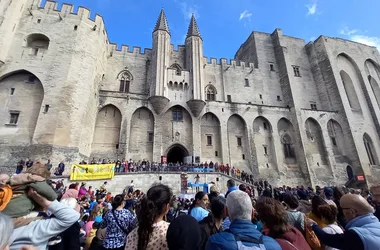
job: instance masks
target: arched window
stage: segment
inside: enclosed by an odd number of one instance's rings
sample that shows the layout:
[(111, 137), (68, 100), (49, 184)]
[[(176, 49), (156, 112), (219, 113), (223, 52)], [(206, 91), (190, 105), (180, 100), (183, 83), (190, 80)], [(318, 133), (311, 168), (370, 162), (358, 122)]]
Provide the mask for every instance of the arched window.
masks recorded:
[(351, 108), (356, 110), (360, 110), (360, 106), (358, 97), (357, 96), (356, 91), (354, 87), (354, 84), (351, 78), (346, 72), (342, 70), (340, 73), (341, 79), (347, 96), (349, 104)]
[(120, 84), (119, 91), (122, 92), (128, 93), (130, 90), (130, 85), (133, 78), (132, 74), (128, 71), (124, 71), (119, 74), (118, 78), (120, 82)]
[(292, 143), (293, 145), (291, 138), (288, 134), (285, 134), (282, 138), (283, 147), (284, 151), (285, 158), (295, 158), (295, 156), (294, 149)]
[(181, 75), (182, 68), (176, 63), (174, 64), (169, 68), (171, 68), (176, 70), (176, 75)]
[(363, 137), (363, 140), (367, 154), (370, 164), (371, 165), (378, 165), (378, 161), (374, 148), (373, 143), (371, 139), (368, 134), (365, 133)]
[(212, 86), (210, 85), (206, 87), (206, 100), (209, 101), (215, 101), (216, 99), (216, 89)]
[(31, 52), (35, 55), (38, 55), (38, 52), (42, 50), (47, 50), (49, 46), (50, 40), (48, 37), (42, 34), (34, 33), (36, 34), (30, 34), (26, 39), (26, 47), (32, 48), (33, 51)]

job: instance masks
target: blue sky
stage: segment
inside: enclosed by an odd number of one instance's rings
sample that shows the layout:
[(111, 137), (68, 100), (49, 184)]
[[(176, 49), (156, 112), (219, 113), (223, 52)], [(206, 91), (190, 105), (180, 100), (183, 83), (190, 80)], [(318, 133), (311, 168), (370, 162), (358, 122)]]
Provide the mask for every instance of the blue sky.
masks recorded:
[(65, 0), (58, 3), (66, 2), (72, 4), (76, 7), (84, 6), (90, 9), (93, 15), (97, 13), (103, 16), (110, 42), (145, 48), (152, 48), (151, 35), (161, 8), (164, 8), (171, 33), (171, 43), (176, 45), (183, 44), (192, 12), (196, 17), (204, 43), (204, 55), (208, 57), (225, 58), (232, 59), (239, 47), (248, 37), (253, 30), (258, 31), (272, 33), (275, 28), (281, 28), (285, 35), (299, 37), (309, 41), (315, 39), (320, 35), (345, 38), (380, 48), (380, 23), (377, 17), (380, 6), (380, 0), (273, 0), (269, 1), (259, 0), (163, 0), (157, 1), (151, 0)]

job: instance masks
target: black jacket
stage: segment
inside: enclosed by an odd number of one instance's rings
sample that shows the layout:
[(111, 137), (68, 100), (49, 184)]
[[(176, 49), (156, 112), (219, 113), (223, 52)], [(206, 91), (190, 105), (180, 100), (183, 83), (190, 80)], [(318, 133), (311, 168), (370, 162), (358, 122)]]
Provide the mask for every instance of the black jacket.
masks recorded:
[(351, 230), (347, 230), (342, 234), (329, 234), (325, 232), (317, 225), (313, 225), (312, 228), (318, 238), (322, 244), (335, 248), (345, 250), (364, 250), (364, 245), (361, 239), (357, 233), (355, 231)]
[(375, 207), (375, 211), (374, 215), (380, 220), (380, 205)]
[(211, 213), (209, 213), (209, 215), (199, 222), (201, 229), (201, 250), (204, 250), (209, 237), (214, 234), (221, 232), (222, 227), (218, 230), (215, 224), (215, 221)]
[(61, 243), (49, 247), (49, 250), (80, 250), (80, 228), (81, 228), (78, 222), (76, 222), (70, 227), (60, 234), (60, 235), (62, 239)]

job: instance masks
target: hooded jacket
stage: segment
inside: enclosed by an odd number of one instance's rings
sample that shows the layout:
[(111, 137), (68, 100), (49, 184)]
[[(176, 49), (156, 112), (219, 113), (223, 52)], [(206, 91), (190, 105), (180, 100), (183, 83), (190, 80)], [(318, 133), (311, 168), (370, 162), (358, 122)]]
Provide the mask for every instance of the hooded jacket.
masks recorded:
[[(255, 229), (255, 225), (251, 221), (245, 220), (234, 220), (231, 224), (229, 228), (230, 232), (224, 232), (212, 235), (209, 239), (206, 245), (206, 250), (238, 250), (237, 242), (236, 241), (234, 235), (242, 237), (245, 237), (253, 239), (258, 239), (263, 235), (259, 231)], [(281, 250), (280, 246), (273, 238), (266, 236), (262, 236), (263, 242), (266, 250)], [(243, 242), (243, 245), (248, 246), (255, 246), (259, 247), (259, 245), (254, 243), (247, 242)]]

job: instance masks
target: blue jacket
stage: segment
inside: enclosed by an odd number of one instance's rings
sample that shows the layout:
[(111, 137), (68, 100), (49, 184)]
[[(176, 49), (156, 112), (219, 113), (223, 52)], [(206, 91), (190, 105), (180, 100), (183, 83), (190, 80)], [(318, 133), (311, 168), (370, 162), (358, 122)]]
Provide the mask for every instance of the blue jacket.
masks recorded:
[(232, 187), (229, 187), (227, 192), (225, 196), (226, 199), (228, 195), (228, 194), (233, 191), (238, 190), (236, 186)]
[[(238, 235), (238, 236), (258, 239), (263, 235), (255, 229), (255, 225), (250, 221), (246, 220), (234, 220), (231, 224), (229, 228), (230, 232), (224, 232), (216, 234), (210, 236), (208, 241), (206, 245), (206, 250), (238, 250), (237, 244), (235, 240), (234, 235)], [(281, 250), (281, 248), (277, 242), (272, 238), (267, 236), (263, 236), (263, 243), (267, 250)], [(252, 246), (256, 245), (258, 247), (260, 246), (257, 244), (247, 242), (243, 242), (244, 245), (248, 246)]]
[(364, 247), (365, 250), (380, 249), (380, 244), (379, 246), (380, 238), (380, 223), (378, 219), (372, 214), (366, 214), (368, 215), (363, 215), (356, 218), (347, 223), (346, 228), (346, 229), (355, 231), (359, 236), (361, 239), (363, 243)]

